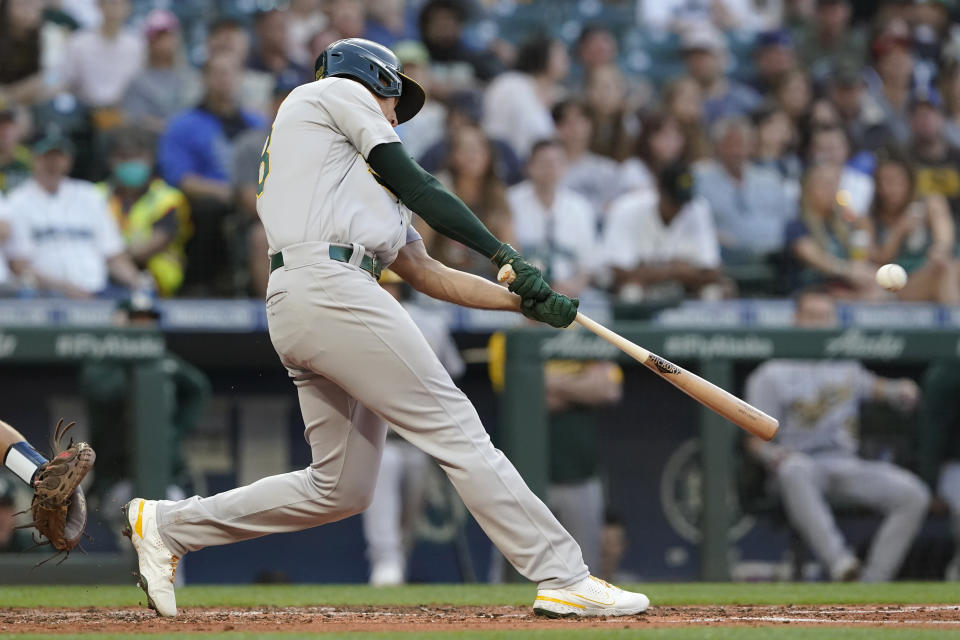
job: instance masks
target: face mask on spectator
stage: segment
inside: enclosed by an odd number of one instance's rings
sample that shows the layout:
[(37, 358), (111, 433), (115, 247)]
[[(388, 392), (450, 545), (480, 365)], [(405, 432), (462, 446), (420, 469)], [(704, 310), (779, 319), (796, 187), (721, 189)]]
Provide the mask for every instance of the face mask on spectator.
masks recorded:
[(140, 160), (131, 160), (117, 164), (113, 173), (115, 180), (121, 185), (125, 187), (136, 188), (141, 186), (146, 183), (150, 176), (152, 171), (151, 166), (147, 162)]

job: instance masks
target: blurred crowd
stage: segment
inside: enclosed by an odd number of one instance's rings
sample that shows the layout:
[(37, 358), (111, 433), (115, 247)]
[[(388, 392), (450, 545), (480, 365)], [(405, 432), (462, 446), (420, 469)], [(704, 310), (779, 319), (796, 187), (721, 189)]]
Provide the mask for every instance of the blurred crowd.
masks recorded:
[[(134, 288), (168, 296), (258, 296), (266, 289), (268, 245), (255, 213), (260, 156), (273, 114), (290, 90), (313, 79), (313, 60), (331, 41), (362, 36), (394, 48), (409, 74), (427, 88), (428, 101), (419, 116), (397, 129), (411, 154), (467, 203), (496, 234), (531, 256), (564, 294), (608, 296), (618, 302), (663, 305), (691, 297), (783, 296), (810, 284), (824, 285), (838, 298), (960, 303), (957, 254), (960, 207), (960, 35), (953, 0), (615, 0), (586, 2), (531, 0), (327, 0), (178, 2), (153, 0), (0, 0), (0, 291), (5, 295), (111, 296)], [(492, 277), (488, 261), (417, 222), (429, 252), (453, 267)], [(899, 262), (911, 276), (897, 295), (882, 291), (873, 280), (878, 264)]]

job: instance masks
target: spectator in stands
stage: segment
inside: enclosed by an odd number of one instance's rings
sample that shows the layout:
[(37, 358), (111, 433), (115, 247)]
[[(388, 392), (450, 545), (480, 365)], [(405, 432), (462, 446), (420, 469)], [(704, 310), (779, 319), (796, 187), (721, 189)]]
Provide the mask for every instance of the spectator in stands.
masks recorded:
[(254, 21), (255, 46), (251, 52), (247, 67), (253, 70), (267, 73), (274, 77), (285, 76), (288, 82), (302, 83), (313, 80), (312, 65), (308, 68), (295, 62), (289, 57), (288, 34), (288, 12), (276, 8), (257, 11)]
[(618, 44), (616, 38), (606, 26), (598, 24), (584, 26), (575, 44), (575, 55), (571, 69), (570, 81), (572, 86), (582, 87), (586, 78), (596, 69), (609, 65), (616, 65), (618, 61)]
[(264, 122), (260, 116), (241, 108), (238, 95), (241, 79), (240, 61), (233, 54), (221, 53), (209, 59), (204, 68), (204, 96), (202, 104), (173, 116), (159, 143), (158, 158), (161, 175), (168, 184), (181, 190), (189, 200), (196, 234), (187, 249), (188, 270), (186, 276), (189, 284), (203, 287), (218, 286), (214, 281), (226, 260), (226, 249), (220, 227), (225, 217), (232, 212), (234, 193), (231, 180), (232, 143), (241, 132), (263, 126)]
[(189, 105), (195, 103), (199, 97), (200, 81), (198, 74), (185, 62), (181, 50), (179, 19), (171, 12), (157, 9), (147, 15), (142, 27), (147, 41), (147, 64), (132, 81), (123, 99), (122, 107), (128, 123), (158, 134), (164, 130), (169, 118)]
[(407, 10), (407, 0), (381, 0), (377, 2), (370, 2), (367, 6), (367, 17), (364, 38), (371, 40), (392, 48), (399, 42), (419, 39), (416, 22), (413, 13)]
[(892, 139), (893, 135), (884, 121), (884, 113), (867, 93), (862, 69), (845, 62), (837, 64), (825, 80), (825, 94), (835, 109), (838, 117), (838, 123), (844, 130), (853, 149), (875, 149)]
[(708, 205), (703, 201), (693, 197), (693, 173), (685, 163), (679, 162), (664, 168), (657, 177), (657, 190), (640, 190), (625, 194), (611, 204), (603, 234), (600, 255), (605, 257), (612, 272), (614, 292), (622, 299), (628, 301), (672, 299), (682, 296), (684, 291), (701, 296), (716, 297), (722, 294), (724, 279), (720, 271), (720, 251), (715, 227)]
[(109, 111), (120, 104), (130, 84), (144, 66), (146, 49), (144, 40), (141, 34), (124, 26), (131, 13), (130, 0), (98, 0), (103, 18), (100, 27), (76, 33), (66, 48), (62, 73), (62, 87), (72, 93), (82, 102), (96, 109), (105, 109), (98, 124), (99, 129), (112, 128), (120, 123), (119, 117)]
[(808, 74), (803, 69), (795, 69), (783, 76), (774, 91), (773, 102), (791, 118), (794, 126), (799, 132), (810, 112), (813, 98), (813, 92)]
[(950, 145), (944, 133), (944, 119), (939, 94), (934, 90), (916, 92), (911, 102), (910, 124), (912, 136), (911, 158), (915, 166), (917, 195), (939, 194), (946, 198), (949, 204), (956, 226), (960, 219), (960, 150)]
[(753, 58), (755, 74), (752, 86), (760, 95), (767, 96), (771, 95), (779, 84), (784, 75), (797, 68), (797, 64), (793, 40), (789, 31), (786, 27), (758, 33), (754, 45)]
[[(460, 0), (429, 0), (421, 9), (418, 22), (420, 36), (430, 55), (434, 74), (439, 84), (447, 87), (451, 90), (460, 90), (474, 88), (481, 82), (488, 82), (503, 69), (500, 62), (491, 52), (471, 49), (466, 43), (464, 37), (464, 26), (468, 16), (467, 4)], [(518, 55), (518, 60), (523, 63), (522, 55)]]
[[(916, 407), (919, 391), (913, 380), (880, 378), (853, 360), (771, 360), (759, 366), (747, 379), (746, 400), (780, 421), (780, 428), (772, 443), (750, 437), (747, 448), (772, 474), (788, 520), (836, 581), (861, 580), (871, 582), (893, 580), (926, 516), (930, 494), (919, 477), (887, 461), (866, 460), (858, 456), (856, 436), (861, 402), (880, 399), (905, 412)], [(863, 565), (847, 546), (829, 507), (833, 500), (881, 512), (884, 517)], [(815, 288), (802, 291), (796, 298), (795, 323), (797, 327), (830, 329), (836, 326), (836, 305), (827, 291)]]
[(799, 284), (803, 286), (818, 283), (826, 283), (836, 296), (847, 298), (877, 298), (881, 291), (875, 281), (876, 266), (869, 262), (871, 236), (868, 219), (855, 213), (837, 200), (841, 167), (835, 164), (821, 163), (809, 168), (804, 177), (800, 218), (788, 225), (786, 233), (787, 248), (800, 265)]
[(841, 176), (837, 194), (838, 202), (847, 207), (858, 216), (866, 215), (874, 196), (874, 182), (872, 174), (872, 156), (862, 154), (851, 158), (849, 141), (843, 129), (835, 124), (815, 126), (810, 135), (806, 156), (808, 164), (831, 164), (841, 168)]
[[(425, 150), (419, 158), (418, 163), (426, 170), (432, 173), (437, 173), (448, 165), (451, 138), (463, 127), (479, 127), (482, 120), (482, 95), (476, 91), (459, 91), (452, 94), (447, 102), (447, 113), (444, 137)], [(512, 146), (503, 140), (495, 137), (489, 137), (496, 151), (495, 158), (496, 173), (508, 186), (523, 180), (523, 165)]]
[(519, 157), (525, 158), (535, 141), (553, 135), (554, 127), (550, 110), (559, 97), (560, 85), (566, 78), (569, 67), (567, 52), (562, 42), (542, 37), (535, 37), (525, 43), (520, 49), (514, 71), (501, 74), (489, 85), (484, 96), (483, 117), (483, 127), (489, 136), (507, 141)]
[(672, 111), (667, 110), (648, 114), (641, 120), (641, 131), (636, 142), (633, 156), (623, 161), (621, 178), (624, 190), (647, 189), (656, 189), (656, 177), (665, 167), (682, 160), (689, 160), (690, 141), (685, 135), (680, 123)]
[(0, 297), (14, 296), (20, 289), (19, 283), (12, 269), (13, 256), (22, 252), (16, 244), (23, 241), (20, 235), (14, 236), (14, 227), (10, 212), (4, 195), (0, 191)]
[[(451, 147), (447, 169), (438, 174), (439, 180), (470, 207), (491, 231), (505, 242), (515, 243), (514, 230), (504, 184), (496, 172), (495, 149), (481, 129), (471, 124), (456, 129), (450, 140)], [(496, 269), (490, 262), (475, 252), (437, 232), (417, 217), (416, 226), (429, 253), (448, 266), (495, 278)]]
[(209, 26), (207, 41), (207, 60), (223, 56), (232, 56), (242, 66), (239, 91), (239, 104), (245, 109), (262, 114), (270, 113), (271, 96), (275, 81), (270, 73), (256, 70), (243, 66), (250, 58), (250, 36), (245, 26), (239, 19), (224, 15)]
[(310, 47), (310, 40), (318, 33), (324, 30), (328, 20), (321, 7), (322, 0), (291, 0), (289, 7), (289, 18), (287, 22), (288, 34), (289, 55), (293, 61), (307, 68), (312, 68), (315, 58)]
[(325, 29), (312, 37), (309, 44), (311, 51), (310, 62), (314, 61), (327, 46), (336, 40), (363, 36), (366, 25), (365, 21), (366, 7), (364, 0), (331, 0), (326, 3), (325, 10), (328, 19)]
[(41, 36), (41, 29), (43, 21), (43, 4), (37, 0), (0, 0), (0, 102), (8, 102), (30, 104), (39, 100), (43, 93), (44, 82), (42, 70), (43, 42)]
[(534, 144), (527, 163), (527, 180), (510, 188), (507, 195), (517, 241), (528, 258), (540, 267), (544, 275), (554, 289), (574, 298), (590, 284), (597, 260), (596, 242), (597, 220), (594, 209), (586, 199), (572, 190), (565, 188), (562, 183), (566, 167), (566, 156), (562, 145), (554, 140), (541, 140)]
[(776, 107), (762, 109), (754, 114), (753, 122), (756, 132), (756, 146), (753, 160), (757, 165), (774, 170), (784, 181), (785, 196), (789, 202), (799, 202), (799, 182), (802, 174), (803, 164), (796, 150), (797, 142), (797, 133), (790, 118), (786, 112)]
[(876, 194), (871, 210), (871, 219), (875, 234), (872, 259), (876, 264), (898, 263), (910, 274), (906, 286), (897, 293), (900, 299), (910, 301), (928, 301), (954, 305), (960, 304), (960, 265), (953, 256), (956, 243), (954, 225), (947, 202), (942, 195), (934, 194), (915, 198), (915, 174), (907, 160), (892, 150), (882, 150), (875, 172)]
[(710, 27), (725, 31), (739, 29), (750, 31), (760, 31), (778, 27), (782, 23), (783, 6), (780, 2), (762, 3), (740, 0), (717, 0), (706, 2), (692, 2), (688, 0), (658, 0), (638, 2), (637, 23), (652, 31), (668, 30), (682, 34), (694, 28)]
[(925, 372), (922, 384), (924, 402), (918, 426), (918, 472), (939, 499), (946, 503), (949, 512), (954, 543), (954, 556), (945, 569), (944, 579), (954, 581), (960, 580), (960, 401), (960, 365), (955, 361), (944, 360), (932, 363)]
[(597, 214), (602, 216), (607, 206), (622, 190), (621, 168), (611, 159), (590, 151), (590, 143), (592, 136), (592, 124), (584, 104), (574, 100), (566, 100), (557, 104), (552, 111), (557, 134), (557, 139), (565, 151), (566, 170), (562, 182), (563, 186), (576, 192), (585, 198)]
[(24, 126), (12, 102), (0, 102), (0, 194), (8, 193), (28, 179), (31, 172), (31, 155), (28, 148), (21, 144), (24, 134)]
[(639, 124), (634, 111), (627, 102), (626, 86), (623, 74), (616, 65), (610, 64), (593, 69), (586, 79), (586, 102), (588, 113), (592, 122), (592, 132), (591, 151), (619, 162), (625, 159), (631, 149), (633, 140), (639, 129)]
[(847, 59), (861, 65), (866, 48), (864, 33), (858, 28), (851, 26), (851, 4), (849, 0), (816, 0), (816, 10), (812, 20), (800, 26), (795, 33), (799, 60), (815, 80), (823, 80), (839, 59)]
[(944, 113), (945, 119), (944, 123), (943, 134), (950, 146), (960, 148), (960, 61), (946, 65), (940, 79), (939, 90), (944, 102)]
[(913, 73), (913, 58), (908, 37), (890, 34), (878, 36), (871, 45), (872, 71), (867, 77), (869, 94), (883, 114), (882, 120), (892, 139), (886, 142), (906, 145), (910, 138), (909, 115), (909, 106)]
[(173, 296), (182, 284), (185, 265), (185, 246), (192, 233), (192, 228), (189, 207), (183, 194), (154, 175), (154, 138), (144, 130), (135, 128), (123, 128), (113, 134), (110, 157), (112, 171), (110, 180), (101, 185), (111, 211), (125, 240), (127, 252), (136, 264), (150, 273), (157, 291), (162, 296)]
[(446, 107), (432, 95), (435, 83), (432, 76), (429, 55), (426, 49), (420, 42), (410, 40), (398, 42), (394, 45), (394, 51), (403, 66), (405, 75), (409, 76), (423, 88), (426, 94), (426, 100), (417, 117), (395, 128), (411, 158), (418, 158), (431, 147), (442, 140), (447, 113)]
[[(710, 152), (708, 137), (705, 132), (704, 121), (704, 102), (703, 93), (698, 83), (692, 78), (688, 76), (680, 76), (669, 81), (664, 87), (661, 110), (675, 118), (682, 132), (687, 144), (685, 154), (688, 161), (693, 162), (708, 156)], [(641, 123), (640, 137), (642, 136), (645, 124)]]
[(751, 163), (756, 135), (754, 128), (745, 117), (727, 117), (717, 121), (710, 131), (715, 150), (715, 159), (702, 162), (695, 171), (694, 193), (708, 203), (716, 224), (717, 236), (725, 262), (748, 262), (763, 261), (770, 255), (782, 251), (786, 225), (796, 216), (794, 204), (789, 200), (784, 179), (777, 171)]
[(914, 0), (908, 9), (907, 15), (915, 60), (915, 72), (920, 84), (926, 84), (937, 76), (941, 63), (950, 59), (944, 51), (956, 43), (951, 32), (952, 25), (951, 12), (955, 6), (952, 0)]
[(98, 294), (109, 294), (109, 276), (123, 287), (136, 288), (142, 283), (135, 264), (125, 252), (122, 237), (102, 195), (94, 184), (68, 177), (73, 161), (73, 145), (66, 137), (50, 132), (33, 146), (34, 160), (32, 178), (11, 193), (8, 202), (17, 247), (11, 256), (19, 276), (40, 290), (75, 298), (88, 298)]
[(720, 32), (710, 28), (700, 28), (691, 30), (682, 36), (681, 49), (688, 74), (699, 84), (704, 96), (704, 115), (708, 125), (721, 117), (731, 115), (747, 115), (760, 106), (762, 99), (753, 89), (725, 76), (725, 70), (729, 54), (725, 38)]

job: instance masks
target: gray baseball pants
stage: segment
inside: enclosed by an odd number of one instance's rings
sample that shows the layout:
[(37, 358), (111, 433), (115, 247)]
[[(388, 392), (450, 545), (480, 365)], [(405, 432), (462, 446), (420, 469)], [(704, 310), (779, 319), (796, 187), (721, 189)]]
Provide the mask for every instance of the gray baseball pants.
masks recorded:
[(831, 511), (829, 502), (834, 501), (865, 507), (883, 513), (885, 517), (873, 540), (860, 578), (865, 581), (888, 581), (894, 579), (926, 515), (931, 493), (920, 479), (906, 470), (886, 462), (864, 460), (849, 454), (809, 455), (793, 452), (777, 467), (776, 478), (788, 519), (820, 561), (831, 569), (851, 555)]
[(325, 243), (304, 243), (283, 250), (285, 266), (271, 273), (266, 301), (270, 339), (298, 389), (307, 440), (312, 450), (312, 464), (306, 469), (264, 478), (250, 485), (205, 498), (195, 496), (180, 502), (161, 501), (158, 509), (159, 531), (164, 542), (174, 555), (278, 532), (295, 531), (343, 519), (366, 509), (372, 497), (387, 429), (385, 419), (404, 438), (437, 460), (484, 531), (520, 574), (544, 588), (566, 588), (589, 575), (578, 544), (527, 486), (508, 459), (493, 446), (471, 402), (457, 388), (405, 310), (359, 266), (329, 260)]

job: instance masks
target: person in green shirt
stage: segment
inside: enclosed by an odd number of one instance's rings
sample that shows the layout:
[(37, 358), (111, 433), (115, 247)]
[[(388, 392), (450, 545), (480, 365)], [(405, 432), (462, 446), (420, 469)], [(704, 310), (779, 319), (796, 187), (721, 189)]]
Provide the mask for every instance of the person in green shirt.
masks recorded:
[[(592, 567), (602, 567), (605, 520), (605, 498), (598, 451), (598, 433), (601, 410), (619, 402), (622, 396), (623, 372), (617, 364), (607, 361), (550, 360), (543, 365), (549, 425), (549, 481), (547, 503), (558, 519), (580, 545), (585, 561)], [(506, 336), (499, 332), (492, 335), (488, 345), (490, 378), (494, 391), (503, 391), (504, 379)], [(605, 579), (614, 577), (598, 574)]]
[[(117, 361), (89, 361), (80, 370), (80, 387), (87, 404), (92, 444), (98, 455), (98, 466), (91, 492), (101, 500), (118, 500), (118, 505), (128, 501), (119, 499), (132, 492), (133, 464), (131, 454), (134, 429), (129, 406), (133, 377), (131, 364)], [(203, 418), (211, 392), (209, 380), (204, 373), (175, 354), (167, 353), (159, 363), (169, 382), (156, 392), (168, 395), (163, 405), (169, 412), (166, 420), (170, 426), (172, 487), (168, 488), (168, 495), (182, 495), (179, 487), (188, 481), (181, 445), (184, 439)], [(115, 324), (119, 326), (153, 326), (159, 321), (159, 314), (147, 297), (135, 295), (129, 300), (121, 301), (115, 314)]]
[(945, 572), (945, 578), (949, 580), (960, 580), (960, 402), (960, 364), (949, 361), (932, 363), (925, 373), (922, 384), (923, 395), (925, 400), (919, 423), (918, 472), (921, 477), (934, 491), (938, 499), (947, 505), (950, 516), (956, 551)]

